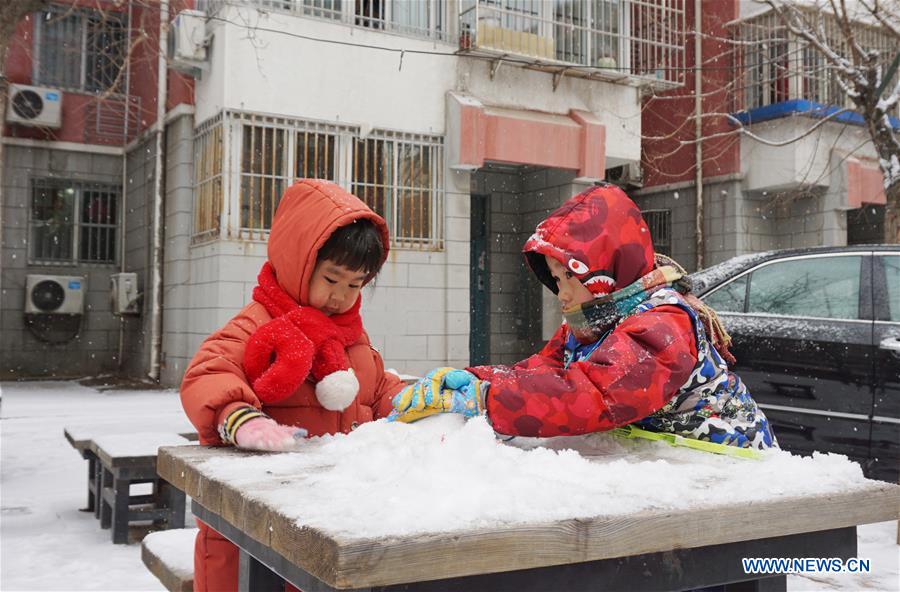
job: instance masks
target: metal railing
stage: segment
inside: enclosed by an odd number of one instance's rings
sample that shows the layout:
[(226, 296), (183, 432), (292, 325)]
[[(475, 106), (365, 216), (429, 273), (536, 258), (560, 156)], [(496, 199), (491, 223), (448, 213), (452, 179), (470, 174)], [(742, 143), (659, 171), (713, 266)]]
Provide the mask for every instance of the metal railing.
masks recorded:
[(669, 88), (682, 84), (685, 64), (685, 0), (463, 0), (460, 5), (460, 49), (470, 51), (485, 51), (495, 54), (522, 57), (544, 64), (570, 66), (574, 70), (614, 80), (628, 79), (634, 83)]
[(441, 40), (448, 39), (446, 23), (447, 0), (242, 0), (199, 0), (196, 7), (212, 15), (218, 13), (225, 5), (238, 6), (252, 5), (261, 9), (289, 13), (301, 16), (325, 19), (361, 27), (389, 32), (407, 36)]
[(126, 144), (135, 138), (141, 130), (141, 98), (136, 96), (115, 95), (99, 96), (87, 104), (83, 138), (86, 143), (113, 144)]

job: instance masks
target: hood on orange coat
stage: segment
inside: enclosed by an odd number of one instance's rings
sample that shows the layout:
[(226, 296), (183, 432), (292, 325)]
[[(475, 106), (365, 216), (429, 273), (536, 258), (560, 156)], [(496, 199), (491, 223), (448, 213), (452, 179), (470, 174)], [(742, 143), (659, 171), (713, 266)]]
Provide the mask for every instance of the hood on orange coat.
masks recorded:
[(358, 198), (332, 182), (318, 179), (301, 179), (284, 192), (274, 216), (268, 242), (268, 259), (274, 268), (279, 285), (296, 301), (303, 306), (308, 305), (309, 280), (315, 268), (318, 251), (336, 229), (362, 219), (372, 220), (380, 232), (386, 260), (389, 247), (389, 234), (385, 221)]

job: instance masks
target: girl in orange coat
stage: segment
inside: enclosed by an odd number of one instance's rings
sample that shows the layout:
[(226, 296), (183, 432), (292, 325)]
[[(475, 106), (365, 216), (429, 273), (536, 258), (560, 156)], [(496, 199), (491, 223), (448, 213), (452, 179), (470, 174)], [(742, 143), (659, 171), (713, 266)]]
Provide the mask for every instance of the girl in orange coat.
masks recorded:
[[(376, 276), (388, 254), (388, 233), (385, 221), (358, 199), (331, 182), (304, 179), (285, 191), (273, 220), (268, 243), (268, 261), (264, 264), (251, 302), (222, 328), (206, 339), (188, 367), (181, 386), (181, 399), (186, 413), (198, 431), (201, 445), (229, 445), (258, 450), (280, 451), (292, 449), (304, 437), (352, 431), (357, 425), (388, 415), (392, 398), (403, 386), (398, 377), (384, 371), (382, 361), (364, 331), (359, 313), (361, 288)], [(238, 547), (201, 522), (195, 550), (194, 590), (203, 592), (237, 590)]]

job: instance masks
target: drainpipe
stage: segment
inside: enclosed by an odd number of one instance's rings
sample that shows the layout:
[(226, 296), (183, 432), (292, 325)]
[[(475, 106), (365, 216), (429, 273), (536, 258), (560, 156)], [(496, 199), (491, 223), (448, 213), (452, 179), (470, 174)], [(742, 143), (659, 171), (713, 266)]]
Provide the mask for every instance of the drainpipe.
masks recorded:
[(694, 0), (695, 49), (694, 56), (695, 78), (694, 82), (695, 108), (695, 133), (696, 137), (695, 152), (696, 186), (696, 217), (695, 221), (696, 243), (696, 270), (702, 269), (704, 264), (704, 239), (703, 228), (704, 224), (703, 205), (703, 163), (702, 134), (702, 69), (701, 4), (703, 0)]
[(158, 86), (155, 140), (156, 144), (154, 178), (154, 194), (151, 276), (152, 304), (151, 302), (150, 367), (149, 378), (158, 382), (160, 378), (160, 373), (162, 342), (162, 256), (164, 232), (163, 224), (164, 204), (163, 165), (163, 147), (167, 90), (167, 66), (166, 53), (169, 22), (169, 0), (160, 0), (160, 19), (158, 65)]
[[(129, 133), (130, 95), (130, 67), (131, 61), (129, 57), (125, 65), (125, 116), (123, 130), (122, 190), (119, 210), (122, 221), (119, 242), (120, 272), (126, 272), (126, 240), (127, 230), (126, 226), (127, 212), (127, 150)], [(118, 371), (122, 372), (124, 365), (125, 316), (120, 315), (119, 320), (118, 355)], [(132, 16), (132, 1), (129, 0), (127, 15), (128, 45), (131, 46)]]

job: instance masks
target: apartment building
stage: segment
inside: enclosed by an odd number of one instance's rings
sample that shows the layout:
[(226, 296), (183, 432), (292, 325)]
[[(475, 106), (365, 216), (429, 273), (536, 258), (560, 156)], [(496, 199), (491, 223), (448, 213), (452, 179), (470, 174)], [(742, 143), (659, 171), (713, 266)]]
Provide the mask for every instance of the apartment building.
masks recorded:
[[(127, 89), (140, 100), (139, 116), (115, 142), (87, 141), (84, 122), (75, 140), (59, 131), (75, 125), (66, 114), (56, 132), (8, 121), (4, 137), (3, 355), (12, 376), (83, 374), (118, 370), (134, 376), (157, 375), (163, 384), (176, 384), (201, 340), (248, 302), (265, 254), (268, 227), (282, 191), (298, 177), (329, 178), (355, 193), (386, 218), (391, 229), (392, 253), (374, 287), (364, 292), (363, 316), (370, 336), (390, 367), (417, 374), (437, 365), (511, 362), (532, 353), (560, 321), (558, 310), (524, 268), (519, 249), (538, 221), (568, 197), (607, 177), (626, 182), (641, 163), (642, 98), (683, 85), (687, 10), (684, 0), (423, 0), (416, 2), (381, 0), (296, 0), (210, 1), (181, 5), (134, 0), (117, 6), (128, 35), (156, 36), (163, 21), (168, 72), (163, 90), (156, 84), (158, 60), (147, 57), (131, 65)], [(96, 103), (119, 96), (92, 88), (71, 88), (64, 79), (42, 77), (42, 54), (76, 33), (43, 30), (62, 21), (38, 15), (21, 24), (22, 47), (9, 60), (19, 65), (14, 83), (64, 91), (64, 106), (83, 94)], [(27, 311), (28, 275), (87, 277), (86, 305), (79, 320), (69, 319), (76, 336), (43, 342), (28, 323), (42, 322), (57, 333), (66, 319)], [(113, 314), (109, 297), (110, 276), (135, 273), (138, 295), (129, 314)], [(63, 230), (49, 229), (54, 198), (73, 192)], [(134, 16), (158, 5), (156, 30)], [(83, 41), (82, 79), (97, 62)], [(111, 206), (95, 209), (96, 192)], [(102, 332), (103, 350), (92, 339)], [(156, 96), (168, 97), (161, 111)], [(96, 210), (105, 226), (95, 226)], [(159, 112), (164, 126), (153, 126)]]

